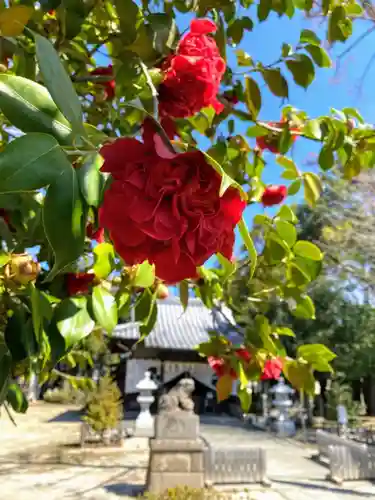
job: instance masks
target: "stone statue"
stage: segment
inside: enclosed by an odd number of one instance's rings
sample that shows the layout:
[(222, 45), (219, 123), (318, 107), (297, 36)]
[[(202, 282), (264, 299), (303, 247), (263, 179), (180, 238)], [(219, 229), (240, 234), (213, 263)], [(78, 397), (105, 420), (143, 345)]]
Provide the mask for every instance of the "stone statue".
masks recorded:
[(194, 413), (194, 403), (191, 396), (195, 388), (194, 380), (190, 378), (182, 378), (169, 392), (161, 397), (159, 403), (159, 412), (161, 413), (179, 411), (183, 411), (189, 413)]

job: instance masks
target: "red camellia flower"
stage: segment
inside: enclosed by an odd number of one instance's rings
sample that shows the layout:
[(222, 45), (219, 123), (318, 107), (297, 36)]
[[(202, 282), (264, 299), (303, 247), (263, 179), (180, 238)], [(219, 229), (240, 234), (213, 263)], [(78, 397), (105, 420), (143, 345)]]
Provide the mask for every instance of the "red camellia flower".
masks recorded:
[(238, 378), (237, 377), (236, 371), (228, 365), (224, 359), (215, 357), (214, 356), (210, 356), (209, 358), (208, 356), (208, 363), (218, 378), (219, 378), (225, 375), (229, 375), (234, 379)]
[(246, 204), (241, 198), (237, 189), (229, 188), (221, 198), (219, 194), (221, 178), (206, 161), (204, 155), (198, 151), (177, 154), (167, 149), (161, 137), (153, 132), (148, 121), (144, 126), (143, 142), (130, 138), (122, 138), (104, 146), (101, 151), (104, 161), (101, 171), (112, 173), (113, 180), (105, 193), (103, 203), (99, 211), (99, 222), (101, 227), (107, 228), (116, 250), (128, 265), (135, 265), (147, 260), (155, 265), (156, 276), (167, 283), (175, 283), (188, 278), (197, 278), (196, 266), (200, 266), (213, 254), (220, 253), (231, 260), (234, 243), (234, 228), (239, 221)]
[(266, 360), (264, 367), (263, 372), (261, 376), (261, 380), (278, 380), (282, 372), (283, 365), (281, 359), (277, 358), (275, 358), (273, 359)]
[(217, 95), (221, 79), (225, 71), (226, 66), (214, 39), (207, 35), (216, 31), (216, 25), (209, 19), (196, 19), (191, 22), (190, 31), (178, 44), (176, 54), (166, 59), (162, 67), (165, 73), (164, 79), (159, 88), (159, 102), (161, 115), (166, 115), (177, 118), (192, 116), (203, 108), (212, 105), (218, 114), (225, 108), (217, 99)]
[[(104, 89), (105, 99), (108, 100), (112, 100), (115, 96), (115, 81), (113, 78), (112, 80), (100, 82), (95, 82), (96, 84), (102, 86)], [(113, 76), (113, 70), (112, 65), (110, 65), (106, 67), (98, 67), (91, 72), (92, 75), (105, 76)]]
[[(273, 153), (279, 153), (279, 142), (280, 132), (274, 132), (270, 131), (270, 133), (265, 136), (261, 136), (256, 138), (256, 143), (259, 149), (263, 151), (264, 150), (268, 150)], [(285, 121), (278, 122), (268, 122), (268, 126), (283, 129), (281, 128), (285, 125)], [(294, 134), (292, 132), (296, 132), (300, 129), (296, 128), (292, 128), (290, 129), (292, 141), (293, 143), (296, 139), (298, 135)]]
[(240, 359), (246, 363), (249, 363), (251, 359), (251, 355), (246, 348), (240, 348), (235, 351), (235, 355)]
[(89, 287), (92, 283), (95, 278), (95, 274), (82, 272), (83, 273), (68, 273), (65, 275), (67, 292), (69, 296), (80, 294), (89, 293)]
[(2, 217), (4, 221), (7, 225), (9, 228), (10, 224), (9, 216), (6, 210), (2, 208), (0, 208), (0, 217)]
[(88, 237), (98, 242), (99, 243), (104, 243), (105, 241), (104, 232), (104, 228), (99, 228), (95, 230), (93, 224), (89, 223), (86, 229), (86, 233)]
[(283, 185), (271, 185), (266, 187), (263, 193), (261, 198), (261, 202), (263, 206), (267, 207), (279, 204), (284, 201), (287, 196), (287, 187)]

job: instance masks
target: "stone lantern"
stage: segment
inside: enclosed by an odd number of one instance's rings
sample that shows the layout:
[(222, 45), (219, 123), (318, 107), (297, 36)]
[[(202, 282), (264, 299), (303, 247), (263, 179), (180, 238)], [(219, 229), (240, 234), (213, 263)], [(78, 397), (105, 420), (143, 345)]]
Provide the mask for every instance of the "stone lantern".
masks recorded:
[(134, 435), (138, 437), (154, 437), (154, 419), (150, 412), (150, 407), (156, 398), (152, 394), (158, 387), (151, 377), (152, 375), (150, 371), (146, 371), (143, 379), (137, 384), (136, 388), (139, 393), (137, 401), (140, 405), (140, 412), (135, 422)]
[(295, 391), (285, 383), (284, 379), (281, 377), (278, 382), (270, 391), (273, 397), (272, 403), (274, 408), (278, 411), (278, 416), (272, 424), (272, 429), (279, 437), (287, 437), (294, 436), (296, 432), (295, 422), (289, 417), (289, 411), (293, 404), (291, 397)]

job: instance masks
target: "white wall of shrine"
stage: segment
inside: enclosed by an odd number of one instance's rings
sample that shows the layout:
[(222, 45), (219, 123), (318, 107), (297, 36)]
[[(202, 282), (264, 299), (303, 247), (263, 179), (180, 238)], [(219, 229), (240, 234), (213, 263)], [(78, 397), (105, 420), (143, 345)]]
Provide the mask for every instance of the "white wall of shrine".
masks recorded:
[[(166, 383), (185, 372), (188, 372), (196, 379), (207, 386), (213, 388), (212, 383), (213, 372), (208, 364), (200, 363), (178, 362), (164, 361), (164, 378), (163, 383)], [(127, 361), (125, 385), (125, 393), (128, 394), (137, 392), (136, 386), (140, 380), (144, 378), (144, 373), (151, 368), (155, 368), (157, 371), (159, 376), (161, 376), (161, 361), (156, 359), (131, 359)], [(232, 393), (236, 395), (236, 380), (233, 385)]]

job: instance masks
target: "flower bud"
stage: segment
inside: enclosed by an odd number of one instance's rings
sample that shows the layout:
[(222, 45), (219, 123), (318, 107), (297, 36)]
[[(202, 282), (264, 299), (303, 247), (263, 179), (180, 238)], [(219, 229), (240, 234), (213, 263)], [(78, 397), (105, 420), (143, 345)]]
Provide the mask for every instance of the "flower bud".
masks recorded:
[(156, 291), (156, 295), (158, 299), (163, 300), (169, 297), (169, 291), (167, 286), (163, 284), (159, 284)]
[(30, 282), (35, 281), (38, 276), (40, 272), (40, 264), (34, 261), (30, 255), (26, 254), (14, 254), (8, 263), (5, 267), (4, 271), (6, 278), (16, 284), (21, 285), (25, 285)]

